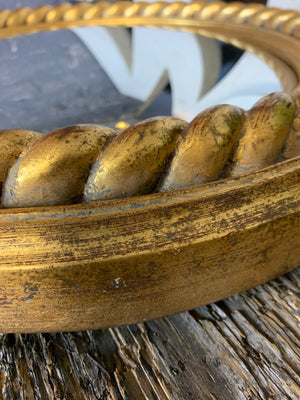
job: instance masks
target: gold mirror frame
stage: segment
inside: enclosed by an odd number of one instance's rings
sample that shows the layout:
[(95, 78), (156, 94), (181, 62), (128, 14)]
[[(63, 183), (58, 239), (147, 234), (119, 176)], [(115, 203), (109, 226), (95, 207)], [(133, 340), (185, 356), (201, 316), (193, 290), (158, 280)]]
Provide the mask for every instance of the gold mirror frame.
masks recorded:
[[(300, 158), (296, 157), (263, 169), (240, 176), (189, 188), (123, 199), (72, 205), (0, 210), (0, 219), (0, 332), (28, 332), (67, 331), (108, 327), (160, 317), (193, 308), (247, 289), (267, 281), (291, 270), (300, 264)], [(108, 3), (47, 6), (34, 10), (26, 9), (0, 12), (0, 39), (41, 31), (93, 25), (134, 27), (143, 26), (181, 30), (219, 39), (256, 53), (275, 69), (286, 91), (290, 92), (300, 84), (300, 16), (298, 12), (267, 8), (258, 4), (229, 3), (141, 3), (120, 2), (113, 4)]]

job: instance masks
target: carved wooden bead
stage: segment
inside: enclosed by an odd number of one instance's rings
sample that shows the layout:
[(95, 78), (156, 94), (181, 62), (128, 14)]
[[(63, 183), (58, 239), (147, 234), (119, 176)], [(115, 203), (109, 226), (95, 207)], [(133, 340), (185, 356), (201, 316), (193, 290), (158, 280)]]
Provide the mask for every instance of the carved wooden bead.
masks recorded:
[(0, 193), (1, 193), (3, 183), (5, 182), (8, 172), (23, 151), (26, 150), (29, 145), (41, 138), (42, 134), (36, 132), (20, 129), (8, 129), (6, 130), (1, 130), (0, 134)]
[(283, 146), (284, 141), (289, 131), (294, 114), (294, 106), (291, 97), (287, 94), (278, 92), (266, 96), (258, 101), (247, 114), (244, 127), (238, 144), (233, 156), (232, 164), (229, 169), (229, 175), (233, 176), (248, 172), (271, 165), (275, 163)]
[(244, 115), (243, 110), (237, 107), (226, 105), (218, 105), (204, 111), (195, 118), (184, 132), (182, 140), (178, 142), (177, 149), (169, 170), (163, 182), (161, 190), (166, 190), (200, 184), (217, 179), (226, 163), (229, 157), (238, 135), (243, 125)]
[(283, 154), (283, 158), (287, 159), (299, 156), (300, 154), (300, 90), (299, 88), (294, 91), (292, 96), (295, 106), (295, 114), (289, 134), (286, 142), (285, 147)]
[(179, 119), (170, 117), (158, 117), (143, 121), (125, 130), (114, 140), (95, 164), (88, 179), (84, 192), (84, 201), (91, 201), (132, 196), (139, 194), (151, 193), (165, 172), (169, 164), (169, 160), (180, 137), (187, 123)]
[(78, 201), (81, 195), (91, 167), (107, 142), (116, 134), (115, 131), (109, 128), (95, 125), (78, 125), (63, 128), (44, 136), (27, 149), (27, 151), (20, 157), (11, 170), (8, 176), (3, 189), (2, 202), (2, 207), (17, 207), (51, 205), (66, 204)]

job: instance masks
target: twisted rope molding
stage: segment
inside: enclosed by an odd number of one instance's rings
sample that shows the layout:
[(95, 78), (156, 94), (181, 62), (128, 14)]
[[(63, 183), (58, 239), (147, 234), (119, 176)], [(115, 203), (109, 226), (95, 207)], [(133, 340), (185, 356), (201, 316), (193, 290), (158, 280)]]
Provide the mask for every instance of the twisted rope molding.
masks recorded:
[(178, 24), (177, 20), (183, 20), (186, 27), (190, 26), (194, 29), (201, 26), (205, 27), (205, 21), (228, 22), (239, 24), (245, 24), (259, 28), (265, 28), (279, 31), (287, 35), (292, 35), (299, 38), (299, 12), (292, 10), (284, 10), (277, 8), (268, 8), (259, 4), (246, 5), (239, 2), (229, 4), (221, 1), (209, 3), (202, 1), (189, 3), (181, 2), (170, 3), (166, 2), (157, 2), (153, 3), (141, 2), (134, 3), (124, 1), (115, 3), (101, 2), (95, 4), (85, 3), (80, 3), (73, 5), (67, 3), (56, 6), (42, 6), (35, 9), (23, 8), (12, 11), (4, 10), (0, 12), (1, 37), (8, 37), (45, 30), (68, 28), (72, 26), (109, 25), (131, 25), (134, 18), (140, 18), (135, 24), (156, 24), (155, 18), (160, 18), (159, 25), (164, 26)]
[[(80, 200), (89, 201), (117, 198), (194, 185), (255, 170), (275, 163), (294, 119), (282, 157), (286, 159), (299, 155), (299, 126), (298, 91), (294, 91), (294, 101), (286, 94), (271, 95), (263, 99), (248, 112), (229, 106), (217, 106), (200, 114), (188, 127), (185, 122), (170, 118), (161, 118), (139, 123), (118, 135), (108, 128), (97, 126), (80, 126), (63, 128), (42, 138), (36, 133), (19, 130), (1, 132), (2, 149), (0, 156), (0, 184), (2, 188), (2, 207), (19, 207), (66, 204)], [(226, 24), (230, 24), (231, 31), (235, 31), (235, 26), (263, 31), (265, 37), (271, 31), (280, 33), (278, 40), (288, 39), (290, 47), (299, 36), (300, 13), (290, 10), (285, 11), (256, 4), (230, 3), (217, 2), (213, 3), (198, 2), (187, 4), (182, 2), (168, 3), (143, 3), (119, 2), (114, 4), (109, 3), (45, 6), (34, 9), (24, 8), (10, 12), (6, 10), (0, 12), (0, 39), (39, 31), (92, 25), (129, 26), (147, 25), (180, 29), (224, 40), (256, 53), (275, 69), (286, 89), (290, 91), (298, 84), (300, 73), (300, 55), (296, 54), (290, 62), (282, 61), (270, 44), (262, 46), (259, 36), (249, 37), (246, 29), (233, 37), (226, 35)], [(128, 157), (119, 154), (126, 144)], [(175, 156), (169, 164), (175, 150)]]
[[(203, 1), (188, 3), (181, 2), (169, 3), (163, 2), (149, 3), (143, 2), (133, 3), (125, 1), (113, 3), (103, 2), (94, 4), (86, 3), (80, 3), (75, 5), (63, 4), (56, 6), (44, 6), (34, 9), (24, 8), (13, 11), (4, 10), (0, 12), (0, 38), (5, 38), (42, 31), (70, 28), (77, 26), (139, 26), (143, 25), (180, 30), (202, 34), (206, 36), (216, 38), (255, 53), (271, 65), (277, 72), (286, 90), (291, 90), (299, 80), (299, 62), (300, 56), (295, 53), (294, 57), (290, 60), (290, 65), (283, 63), (278, 57), (274, 57), (273, 53), (278, 54), (276, 43), (268, 44), (267, 49), (262, 38), (247, 36), (253, 31), (261, 30), (266, 38), (270, 31), (274, 37), (274, 31), (278, 32), (280, 41), (289, 38), (288, 42), (289, 46), (297, 44), (290, 38), (299, 39), (299, 13), (292, 10), (283, 11), (276, 8), (268, 8), (259, 4), (228, 3), (220, 2), (207, 3)], [(288, 53), (281, 47), (280, 51), (287, 57)], [(244, 32), (239, 32), (242, 25)]]
[(300, 99), (298, 91), (294, 95), (294, 102), (288, 94), (278, 92), (266, 96), (259, 101), (247, 112), (237, 107), (226, 105), (219, 105), (203, 111), (189, 124), (179, 119), (170, 117), (158, 117), (143, 121), (117, 134), (115, 130), (96, 125), (81, 125), (66, 127), (45, 135), (29, 131), (9, 130), (0, 132), (0, 176), (3, 184), (2, 199), (2, 207), (19, 207), (67, 204), (82, 200), (86, 202), (118, 198), (197, 185), (215, 180), (221, 177), (235, 176), (274, 164), (278, 158), (285, 142), (282, 158), (286, 159), (300, 155), (299, 109), (294, 106)]
[[(0, 332), (35, 332), (102, 328), (154, 318), (193, 308), (260, 284), (287, 272), (299, 265), (300, 259), (299, 98), (300, 65), (299, 14), (293, 11), (283, 11), (256, 5), (213, 3), (126, 3), (48, 7), (32, 10), (6, 11), (0, 14), (0, 38), (44, 30), (96, 25), (123, 26), (149, 26), (179, 29), (218, 38), (255, 52), (270, 63), (281, 78), (286, 92), (268, 95), (247, 112), (237, 107), (219, 105), (203, 112), (191, 124), (169, 117), (144, 121), (120, 133), (96, 125), (67, 127), (41, 138), (39, 133), (20, 130), (1, 133), (3, 148), (9, 149), (15, 144), (15, 151), (7, 161), (8, 167), (0, 169), (0, 178), (4, 183), (2, 200), (5, 206), (18, 207), (18, 201), (39, 204), (56, 190), (51, 181), (58, 186), (63, 173), (72, 176), (72, 168), (77, 167), (76, 183), (71, 190), (66, 178), (60, 189), (66, 184), (73, 202), (81, 191), (85, 200), (94, 200), (95, 193), (108, 199), (116, 189), (118, 197), (131, 195), (131, 189), (167, 191), (144, 196), (59, 206), (0, 209)], [(33, 196), (33, 182), (44, 185), (44, 190)], [(47, 158), (51, 151), (62, 156), (54, 162)], [(86, 185), (85, 165), (92, 169)], [(192, 187), (170, 191), (166, 189), (196, 184)], [(219, 178), (228, 177), (205, 185), (197, 184)], [(135, 169), (143, 158), (146, 168)], [(288, 160), (260, 169), (265, 166), (284, 159)]]

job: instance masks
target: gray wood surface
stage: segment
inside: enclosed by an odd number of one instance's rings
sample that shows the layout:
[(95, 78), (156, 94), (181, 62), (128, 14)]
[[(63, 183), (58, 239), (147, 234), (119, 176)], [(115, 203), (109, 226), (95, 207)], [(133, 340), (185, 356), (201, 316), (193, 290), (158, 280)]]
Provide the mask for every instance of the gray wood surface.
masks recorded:
[(2, 335), (0, 341), (0, 382), (3, 400), (34, 399), (97, 400), (101, 399), (164, 400), (233, 400), (248, 399), (297, 400), (300, 396), (300, 332), (299, 328), (300, 310), (299, 294), (300, 268), (292, 273), (242, 294), (235, 295), (225, 300), (184, 313), (153, 321), (112, 329), (71, 333), (30, 334), (22, 335)]

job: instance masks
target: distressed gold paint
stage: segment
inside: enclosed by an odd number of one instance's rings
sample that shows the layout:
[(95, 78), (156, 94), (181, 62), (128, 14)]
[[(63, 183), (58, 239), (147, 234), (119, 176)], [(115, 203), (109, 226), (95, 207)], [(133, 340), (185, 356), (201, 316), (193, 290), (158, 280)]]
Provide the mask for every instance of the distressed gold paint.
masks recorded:
[(5, 130), (0, 130), (0, 188), (5, 181), (8, 173), (10, 169), (17, 160), (21, 153), (27, 149), (28, 147), (42, 136), (40, 133), (27, 130), (19, 129), (9, 129)]
[(283, 156), (286, 160), (287, 159), (299, 156), (300, 154), (300, 89), (298, 88), (293, 92), (292, 96), (295, 106), (295, 114), (290, 130), (285, 146), (284, 153), (283, 151)]
[(91, 167), (99, 154), (107, 143), (115, 134), (114, 130), (96, 125), (80, 125), (72, 126), (60, 129), (42, 137), (29, 148), (17, 161), (9, 173), (3, 188), (2, 203), (2, 207), (18, 207), (65, 204), (78, 200), (82, 192)]
[[(240, 160), (260, 170), (240, 176), (189, 188), (137, 197), (83, 204), (18, 209), (0, 210), (0, 291), (1, 297), (0, 332), (31, 332), (94, 329), (155, 318), (199, 306), (260, 284), (295, 268), (300, 262), (300, 172), (299, 157), (261, 170), (261, 159), (268, 158), (258, 145), (252, 162), (243, 156)], [(112, 5), (108, 3), (54, 7), (4, 13), (0, 30), (0, 37), (5, 38), (43, 30), (69, 28), (78, 25), (136, 26), (141, 25), (180, 29), (222, 39), (258, 54), (271, 64), (279, 75), (286, 91), (291, 92), (300, 82), (300, 45), (299, 12), (278, 25), (275, 18), (266, 28), (266, 8), (258, 7), (254, 13), (245, 5), (242, 13), (222, 2), (215, 3), (210, 12), (197, 13), (210, 6), (203, 2), (190, 4), (178, 3), (173, 9), (168, 2), (151, 4), (120, 2)], [(276, 112), (272, 114), (276, 123), (284, 129), (281, 117), (277, 119)], [(24, 172), (39, 175), (28, 163)], [(53, 181), (63, 192), (58, 173)], [(47, 156), (51, 149), (45, 147), (42, 156)], [(270, 151), (275, 158), (276, 148)], [(284, 11), (276, 10), (277, 16)], [(73, 149), (70, 159), (73, 163)], [(222, 11), (222, 21), (218, 20)], [(66, 161), (70, 170), (72, 165)]]
[(242, 173), (249, 172), (271, 165), (275, 163), (282, 149), (284, 141), (287, 135), (294, 116), (295, 109), (291, 98), (288, 94), (277, 92), (268, 95), (261, 99), (251, 108), (247, 114), (241, 137), (233, 156), (233, 161), (229, 168), (228, 174), (232, 176), (238, 175)]
[(184, 132), (183, 139), (178, 143), (176, 152), (171, 164), (170, 168), (165, 178), (161, 189), (166, 190), (200, 184), (208, 182), (217, 179), (226, 163), (237, 139), (239, 132), (243, 125), (244, 113), (240, 108), (227, 105), (218, 105), (204, 111), (195, 118)]
[(125, 197), (141, 194), (150, 193), (161, 178), (167, 167), (170, 157), (174, 151), (175, 145), (187, 124), (185, 121), (171, 117), (159, 117), (149, 119), (128, 128), (119, 134), (97, 161), (93, 167), (84, 191), (84, 197), (85, 201), (92, 201)]

